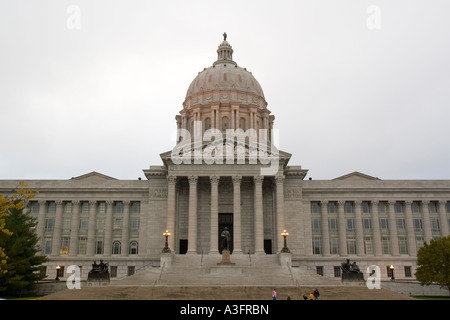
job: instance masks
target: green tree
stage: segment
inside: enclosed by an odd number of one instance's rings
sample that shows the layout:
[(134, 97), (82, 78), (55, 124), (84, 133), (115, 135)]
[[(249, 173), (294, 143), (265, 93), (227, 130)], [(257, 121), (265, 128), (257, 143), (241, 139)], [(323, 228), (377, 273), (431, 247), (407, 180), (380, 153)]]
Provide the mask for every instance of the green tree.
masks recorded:
[(25, 205), (26, 201), (34, 196), (35, 192), (33, 190), (27, 189), (25, 184), (21, 182), (21, 187), (14, 195), (9, 198), (3, 198), (8, 200), (7, 207), (4, 211), (3, 220), (3, 227), (9, 232), (0, 232), (0, 246), (5, 257), (0, 269), (0, 293), (9, 295), (13, 295), (33, 288), (37, 280), (42, 279), (38, 271), (41, 264), (48, 260), (46, 257), (37, 255), (39, 250), (38, 245), (38, 238), (34, 230), (36, 226), (36, 219), (31, 216), (29, 210)]
[(418, 267), (415, 274), (417, 280), (423, 285), (430, 285), (433, 283), (439, 284), (441, 287), (446, 288), (450, 291), (450, 236), (449, 236), (431, 240), (429, 244), (425, 243), (423, 247), (419, 249), (417, 256), (417, 263)]

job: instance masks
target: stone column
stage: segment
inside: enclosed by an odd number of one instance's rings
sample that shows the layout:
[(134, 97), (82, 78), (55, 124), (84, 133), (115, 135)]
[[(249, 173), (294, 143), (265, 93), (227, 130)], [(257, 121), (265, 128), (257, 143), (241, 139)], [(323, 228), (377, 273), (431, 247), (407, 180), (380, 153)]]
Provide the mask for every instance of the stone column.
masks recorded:
[(45, 239), (44, 235), (45, 231), (45, 221), (47, 205), (45, 200), (40, 200), (38, 201), (39, 205), (39, 210), (37, 224), (36, 233), (39, 239), (39, 243), (40, 251), (38, 251), (42, 254), (44, 253)]
[(218, 186), (220, 178), (219, 176), (210, 176), (211, 190), (211, 211), (210, 234), (210, 254), (219, 254), (218, 247), (218, 217)]
[(284, 197), (284, 184), (285, 176), (281, 174), (275, 175), (276, 191), (276, 207), (277, 213), (276, 211), (277, 223), (277, 237), (276, 235), (277, 243), (277, 252), (281, 252), (284, 244), (284, 240), (281, 234), (286, 228), (285, 224)]
[(405, 206), (406, 224), (407, 240), (408, 252), (410, 256), (416, 256), (417, 252), (417, 248), (414, 229), (413, 220), (412, 209), (411, 204), (412, 206), (412, 201), (408, 200), (409, 201), (405, 201)]
[(166, 222), (166, 229), (172, 234), (168, 239), (168, 244), (170, 249), (173, 250), (175, 249), (175, 237), (176, 239), (175, 230), (175, 224), (176, 202), (176, 187), (177, 177), (173, 175), (168, 175), (167, 179), (168, 183), (167, 211)]
[(112, 252), (112, 238), (113, 216), (113, 206), (114, 202), (110, 200), (109, 200), (107, 201), (106, 202), (107, 206), (106, 211), (105, 228), (104, 237), (104, 255), (106, 256), (110, 256)]
[(262, 186), (264, 177), (259, 175), (254, 177), (255, 190), (254, 193), (254, 207), (255, 215), (254, 219), (255, 245), (255, 254), (264, 254), (264, 237), (263, 214), (263, 209)]
[(322, 242), (322, 246), (323, 250), (322, 252), (323, 256), (330, 256), (330, 240), (329, 236), (328, 215), (328, 201), (321, 201), (321, 224)]
[(449, 228), (447, 215), (446, 210), (446, 201), (439, 201), (439, 210), (440, 224), (441, 236), (443, 237), (447, 237), (449, 234)]
[(424, 241), (428, 243), (429, 243), (433, 237), (432, 236), (431, 226), (429, 210), (429, 201), (423, 201), (422, 204), (423, 217), (423, 221)]
[(123, 205), (124, 209), (123, 214), (122, 228), (122, 232), (121, 243), (122, 243), (121, 248), (121, 255), (126, 257), (129, 253), (129, 227), (130, 207), (130, 200), (125, 200), (127, 201), (123, 201)]
[(240, 187), (242, 176), (232, 176), (233, 186), (233, 205), (234, 217), (233, 222), (234, 220), (233, 233), (233, 254), (242, 254), (242, 236), (241, 213), (241, 191)]
[(89, 200), (89, 209), (88, 230), (87, 241), (86, 256), (90, 256), (94, 255), (95, 242), (96, 220), (96, 201), (91, 200), (90, 202)]
[(79, 217), (81, 208), (80, 205), (80, 201), (76, 200), (77, 201), (72, 201), (72, 212), (71, 225), (70, 236), (69, 255), (72, 256), (76, 256), (78, 253), (78, 239), (79, 221)]
[(374, 246), (374, 255), (377, 256), (381, 256), (382, 254), (381, 234), (380, 229), (379, 221), (378, 206), (379, 201), (372, 201), (372, 227)]
[(399, 250), (398, 239), (397, 226), (395, 212), (395, 201), (389, 201), (389, 206), (388, 210), (389, 220), (388, 226), (389, 230), (389, 235), (390, 245), (391, 255), (396, 256), (400, 255), (399, 254)]
[(56, 203), (56, 209), (54, 227), (53, 234), (52, 247), (51, 256), (55, 256), (59, 255), (61, 247), (62, 222), (62, 212), (63, 208), (62, 206), (63, 202), (60, 200), (58, 200), (54, 203)]
[(364, 238), (362, 222), (362, 210), (361, 206), (362, 202), (360, 200), (356, 200), (358, 201), (355, 201), (355, 220), (356, 242), (356, 254), (360, 256), (365, 255), (364, 244)]
[(345, 201), (338, 201), (338, 220), (339, 242), (339, 252), (341, 256), (347, 256), (348, 254), (347, 246), (346, 225), (345, 213), (344, 209)]
[(188, 222), (188, 247), (187, 254), (197, 254), (197, 186), (198, 176), (189, 176), (188, 181), (189, 179), (189, 204), (188, 215), (189, 213)]

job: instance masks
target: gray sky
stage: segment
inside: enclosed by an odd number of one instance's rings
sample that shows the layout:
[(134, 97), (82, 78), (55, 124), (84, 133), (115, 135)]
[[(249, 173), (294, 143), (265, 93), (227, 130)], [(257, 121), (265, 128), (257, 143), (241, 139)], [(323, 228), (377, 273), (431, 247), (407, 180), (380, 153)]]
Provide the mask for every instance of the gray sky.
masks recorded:
[(211, 66), (217, 57), (216, 51), (225, 30), (234, 51), (234, 61), (251, 71), (262, 87), (280, 133), (280, 149), (293, 154), (290, 164), (309, 169), (308, 177), (315, 179), (331, 179), (357, 170), (384, 179), (450, 179), (450, 18), (450, 2), (446, 0), (420, 1), (381, 0), (235, 1), (77, 1), (0, 1), (0, 111), (1, 118), (0, 179), (65, 179), (95, 171), (121, 179), (144, 177), (142, 170), (150, 165), (162, 165), (159, 154), (172, 149), (175, 143), (172, 138), (176, 127), (175, 116), (181, 109), (189, 84), (203, 68)]

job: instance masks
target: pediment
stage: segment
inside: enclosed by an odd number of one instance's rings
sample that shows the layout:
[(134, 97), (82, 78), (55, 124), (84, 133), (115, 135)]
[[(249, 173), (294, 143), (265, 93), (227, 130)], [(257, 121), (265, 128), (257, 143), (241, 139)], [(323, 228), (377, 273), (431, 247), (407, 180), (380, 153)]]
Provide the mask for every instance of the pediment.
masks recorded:
[(260, 159), (275, 157), (287, 164), (292, 155), (289, 153), (279, 150), (273, 145), (268, 148), (266, 144), (252, 143), (247, 142), (243, 143), (238, 143), (235, 141), (228, 141), (224, 139), (219, 142), (205, 142), (197, 146), (193, 143), (189, 142), (184, 145), (180, 144), (176, 146), (173, 150), (160, 154), (160, 156), (164, 163), (166, 165), (173, 161), (173, 155), (177, 156), (181, 158), (185, 157), (190, 159), (194, 162), (196, 158), (201, 158), (202, 162), (211, 162), (212, 160), (221, 157), (225, 163), (228, 158), (245, 160), (245, 163), (250, 162), (259, 162)]
[(99, 181), (112, 180), (116, 180), (118, 179), (99, 173), (94, 171), (77, 177), (72, 177), (71, 180), (80, 180), (92, 182)]
[(366, 180), (379, 180), (379, 178), (368, 175), (356, 171), (351, 173), (350, 173), (336, 178), (332, 180), (359, 180), (357, 181)]

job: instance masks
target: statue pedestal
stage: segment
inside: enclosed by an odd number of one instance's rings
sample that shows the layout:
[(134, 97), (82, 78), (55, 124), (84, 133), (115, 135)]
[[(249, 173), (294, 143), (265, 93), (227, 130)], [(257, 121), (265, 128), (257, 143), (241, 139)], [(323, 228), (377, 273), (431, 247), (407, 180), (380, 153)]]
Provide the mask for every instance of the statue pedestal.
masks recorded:
[(232, 262), (231, 263), (230, 256), (230, 251), (228, 250), (223, 250), (222, 253), (222, 261), (218, 263), (217, 264), (217, 265), (222, 266), (231, 266), (236, 264)]
[(170, 267), (172, 265), (174, 257), (174, 254), (172, 253), (161, 253), (160, 258), (160, 267), (161, 269), (164, 265), (164, 268)]
[(292, 265), (292, 255), (291, 253), (281, 252), (279, 254), (279, 261), (282, 268), (286, 268), (287, 269), (291, 267)]
[(345, 285), (361, 285), (361, 286), (366, 284), (364, 278), (364, 274), (360, 272), (361, 273), (342, 273), (341, 282)]

